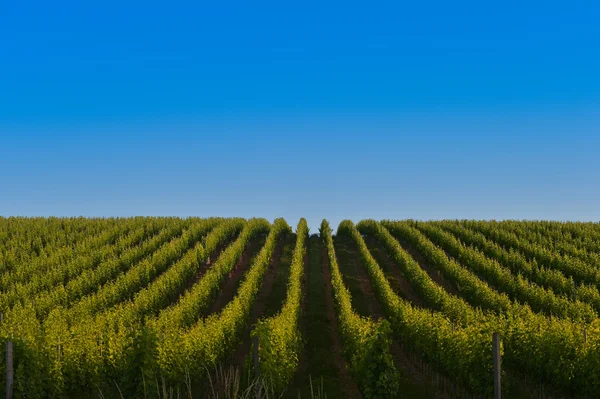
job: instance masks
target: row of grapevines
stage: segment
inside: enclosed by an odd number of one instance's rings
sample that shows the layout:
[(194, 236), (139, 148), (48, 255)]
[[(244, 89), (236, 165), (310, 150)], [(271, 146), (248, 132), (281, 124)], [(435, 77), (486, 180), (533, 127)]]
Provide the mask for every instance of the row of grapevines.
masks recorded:
[[(21, 392), (52, 392), (56, 396), (89, 396), (91, 392), (80, 392), (82, 388), (96, 389), (102, 381), (110, 381), (111, 387), (114, 380), (124, 384), (139, 381), (141, 364), (137, 361), (145, 352), (153, 352), (145, 345), (143, 320), (136, 324), (124, 316), (133, 312), (102, 312), (97, 318), (83, 312), (80, 318), (71, 314), (72, 309), (54, 309), (43, 324), (36, 320), (35, 311), (31, 303), (24, 306), (18, 305), (7, 313), (5, 321), (0, 327), (0, 339), (3, 341), (10, 338), (14, 341), (17, 360), (16, 368), (22, 371), (15, 376), (19, 386), (23, 386)], [(200, 238), (199, 231), (210, 229), (209, 224), (215, 225), (220, 219), (196, 222), (184, 235), (186, 240), (196, 240)], [(166, 250), (168, 245), (162, 249), (162, 255), (155, 254), (151, 259), (162, 267), (166, 256), (171, 256), (174, 249)], [(188, 252), (186, 260), (193, 261), (199, 255), (198, 251)], [(182, 250), (182, 239), (172, 241)], [(162, 295), (164, 291), (158, 288), (154, 292)], [(129, 290), (122, 290), (125, 296), (131, 295)], [(144, 270), (137, 268), (138, 278)], [(156, 281), (170, 282), (160, 278)], [(153, 272), (147, 267), (144, 271)], [(150, 278), (148, 274), (141, 277)], [(108, 320), (111, 315), (114, 319)]]
[(383, 244), (390, 255), (416, 293), (423, 301), (425, 305), (434, 309), (438, 310), (447, 315), (453, 321), (459, 324), (467, 325), (475, 319), (482, 318), (484, 314), (481, 308), (473, 308), (462, 298), (448, 293), (443, 287), (435, 283), (431, 278), (407, 252), (402, 248), (398, 242), (382, 224), (371, 220), (364, 220), (357, 224), (358, 230), (363, 234), (369, 234)]
[[(28, 257), (35, 256), (44, 250), (47, 245), (52, 245), (52, 237), (59, 239), (57, 232), (62, 232), (63, 234), (60, 238), (65, 239), (67, 235), (61, 224), (35, 218), (28, 219), (20, 218), (8, 218), (0, 217), (0, 273), (10, 270), (19, 259), (24, 256)], [(80, 227), (72, 222), (65, 227), (70, 229)], [(71, 230), (67, 236), (71, 237)]]
[(487, 237), (497, 242), (501, 245), (507, 248), (512, 248), (522, 253), (530, 259), (536, 259), (537, 262), (547, 267), (559, 270), (567, 276), (571, 276), (577, 282), (583, 282), (596, 285), (600, 284), (600, 270), (587, 264), (579, 259), (566, 256), (562, 256), (527, 240), (520, 238), (513, 233), (503, 230), (494, 228), (491, 224), (489, 225), (484, 222), (464, 221), (463, 224), (468, 227), (482, 233)]
[[(42, 271), (61, 263), (76, 255), (77, 251), (84, 250), (90, 246), (97, 247), (112, 243), (124, 232), (128, 232), (133, 226), (141, 224), (142, 218), (129, 219), (95, 222), (91, 221), (78, 223), (79, 227), (76, 231), (66, 232), (54, 231), (60, 237), (48, 241), (41, 239), (44, 243), (43, 248), (32, 249), (27, 253), (20, 252), (20, 259), (10, 271), (3, 273), (0, 284), (8, 284), (25, 280), (38, 271)], [(29, 243), (18, 242), (18, 247), (8, 249), (15, 251), (24, 250), (23, 246), (36, 242), (41, 237), (37, 236)], [(35, 232), (42, 236), (46, 234), (42, 232)]]
[(128, 219), (125, 223), (116, 225), (107, 230), (103, 230), (98, 236), (89, 236), (85, 238), (73, 247), (63, 247), (59, 248), (48, 257), (41, 257), (37, 258), (33, 261), (21, 264), (10, 272), (2, 275), (0, 279), (0, 289), (8, 290), (14, 284), (28, 280), (34, 276), (41, 273), (45, 273), (50, 270), (65, 264), (79, 253), (87, 254), (97, 249), (107, 245), (112, 245), (121, 235), (125, 234), (140, 222), (135, 219)]
[[(128, 384), (135, 383), (139, 374), (142, 359), (146, 351), (151, 352), (153, 348), (147, 348), (151, 343), (145, 334), (144, 320), (155, 315), (160, 309), (177, 300), (180, 294), (212, 253), (239, 232), (245, 224), (244, 219), (230, 219), (219, 224), (206, 238), (203, 242), (196, 242), (194, 249), (189, 251), (149, 285), (137, 292), (133, 298), (94, 316), (89, 315), (74, 322), (69, 320), (66, 314), (58, 309), (53, 311), (45, 322), (44, 327), (49, 348), (59, 339), (62, 343), (61, 347), (62, 353), (60, 358), (53, 356), (54, 364), (54, 372), (52, 378), (57, 381), (77, 381), (86, 377), (86, 373), (93, 376), (92, 381), (98, 382), (110, 376), (121, 381), (122, 389), (127, 389)], [(63, 391), (70, 392), (78, 387), (61, 387)], [(83, 369), (79, 366), (84, 360), (86, 365)]]
[(251, 219), (245, 226), (237, 240), (224, 251), (220, 255), (210, 269), (181, 297), (177, 303), (162, 310), (158, 317), (149, 321), (149, 326), (158, 334), (173, 328), (179, 329), (188, 327), (197, 321), (209, 308), (218, 293), (219, 287), (241, 258), (243, 252), (253, 238), (259, 235), (268, 233), (270, 229), (270, 223), (264, 219)]
[(362, 317), (353, 311), (350, 292), (345, 285), (338, 265), (329, 223), (324, 219), (319, 230), (327, 251), (337, 317), (340, 327), (345, 355), (354, 376), (364, 396), (368, 398), (395, 397), (399, 388), (397, 374), (390, 351), (391, 340), (390, 335), (391, 330), (389, 322), (385, 320), (375, 321), (370, 318)]
[[(597, 318), (586, 326), (569, 320), (543, 316), (535, 313), (526, 306), (512, 306), (511, 311), (500, 315), (492, 313), (482, 313), (472, 308), (466, 312), (461, 322), (463, 326), (483, 329), (489, 332), (500, 332), (504, 346), (503, 363), (510, 369), (556, 387), (569, 394), (585, 394), (596, 395), (600, 394), (600, 380), (593, 370), (596, 363), (600, 361), (600, 322)], [(398, 260), (401, 267), (402, 261), (408, 259), (411, 263), (417, 264), (398, 244), (384, 226), (371, 221), (376, 227), (365, 231), (366, 222), (358, 225), (360, 231), (373, 233), (388, 249), (393, 258)], [(447, 297), (442, 303), (455, 301), (453, 296), (442, 290), (436, 292)], [(442, 310), (450, 319), (457, 314)], [(413, 284), (410, 273), (405, 273), (409, 283)], [(384, 222), (393, 228), (396, 223)], [(582, 334), (585, 327), (586, 335)], [(481, 336), (486, 339), (490, 336)]]
[(544, 242), (556, 249), (569, 252), (575, 249), (575, 253), (582, 255), (586, 253), (600, 253), (600, 224), (596, 223), (551, 222), (547, 221), (526, 222), (508, 221), (498, 222), (498, 228), (505, 228), (518, 234), (524, 232), (530, 237)]
[[(394, 259), (401, 258), (400, 266), (404, 266), (403, 271), (419, 282), (421, 292), (432, 291), (427, 297), (433, 302), (440, 304), (443, 309), (451, 312), (462, 309), (462, 324), (458, 324), (453, 328), (449, 319), (439, 312), (433, 312), (415, 307), (394, 292), (380, 267), (372, 256), (360, 233), (351, 221), (343, 221), (338, 228), (338, 233), (350, 236), (356, 245), (378, 296), (391, 322), (394, 334), (404, 347), (417, 354), (424, 361), (462, 386), (476, 392), (490, 393), (493, 386), (491, 367), (491, 342), (492, 326), (475, 322), (481, 314), (473, 311), (461, 300), (438, 290), (427, 274), (420, 275), (411, 258), (399, 249), (389, 252)], [(387, 231), (376, 222), (368, 220), (359, 222), (358, 227), (363, 234), (369, 234), (382, 241), (386, 247), (396, 247), (397, 243)]]
[[(32, 262), (38, 262), (53, 255), (56, 252), (61, 251), (65, 253), (72, 248), (74, 243), (79, 242), (85, 239), (89, 238), (88, 230), (83, 228), (81, 223), (67, 223), (64, 230), (61, 224), (53, 223), (35, 223), (30, 220), (22, 219), (25, 221), (18, 224), (14, 223), (7, 228), (12, 235), (8, 238), (0, 249), (0, 275), (4, 278), (22, 266)], [(102, 231), (107, 229), (107, 224), (98, 223), (91, 226), (96, 231)], [(24, 232), (20, 231), (23, 229), (27, 230)]]
[[(47, 371), (49, 367), (47, 356), (42, 344), (43, 330), (32, 306), (28, 304), (24, 306), (17, 304), (15, 308), (6, 313), (0, 327), (0, 358), (5, 359), (6, 341), (10, 340), (13, 344), (14, 372), (14, 398), (43, 398), (48, 396), (48, 376)], [(0, 373), (5, 376), (6, 364), (3, 360), (0, 364)], [(0, 395), (5, 397), (5, 384), (0, 384)]]
[(306, 252), (306, 242), (308, 238), (308, 226), (306, 221), (303, 217), (296, 228), (297, 236), (290, 269), (289, 281), (287, 285), (287, 296), (280, 313), (275, 316), (260, 321), (252, 334), (258, 337), (260, 350), (259, 357), (261, 375), (271, 383), (278, 391), (284, 389), (296, 371), (298, 364), (298, 358), (301, 346), (301, 335), (298, 324), (301, 310), (302, 286), (302, 277), (304, 273), (304, 259)]
[(432, 224), (415, 222), (414, 226), (427, 236), (431, 241), (444, 250), (458, 262), (467, 267), (493, 287), (499, 292), (506, 293), (512, 298), (527, 304), (535, 311), (542, 312), (560, 317), (570, 317), (576, 320), (582, 320), (591, 321), (598, 316), (589, 304), (578, 301), (571, 301), (567, 298), (555, 295), (553, 291), (545, 289), (535, 284), (531, 284), (528, 280), (519, 275), (515, 276), (511, 271), (496, 261), (487, 257), (476, 249), (464, 245), (451, 234)]
[[(28, 397), (45, 397), (49, 395), (49, 386), (52, 382), (48, 375), (50, 367), (48, 353), (45, 349), (44, 341), (46, 337), (40, 321), (36, 317), (36, 313), (32, 303), (28, 303), (24, 305), (19, 304), (5, 314), (4, 320), (0, 325), (0, 358), (4, 355), (4, 341), (10, 339), (15, 345), (15, 383), (16, 397), (22, 394)], [(54, 346), (52, 352), (55, 353), (60, 344)], [(139, 222), (143, 218), (137, 218)], [(5, 366), (2, 362), (0, 367)]]
[[(508, 221), (506, 222), (497, 223), (498, 228), (515, 234), (520, 238), (541, 246), (559, 254), (565, 256), (578, 258), (587, 263), (597, 268), (600, 268), (600, 255), (595, 252), (599, 250), (597, 245), (590, 245), (594, 241), (584, 243), (579, 240), (575, 240), (566, 237), (561, 230), (546, 227), (541, 229), (538, 222), (520, 222)], [(492, 221), (490, 224), (495, 225)]]
[(278, 239), (284, 234), (290, 233), (291, 229), (284, 219), (276, 219), (263, 247), (254, 260), (236, 294), (235, 298), (219, 313), (200, 320), (190, 328), (184, 329), (175, 328), (165, 331), (164, 335), (158, 337), (157, 351), (155, 355), (155, 363), (164, 377), (169, 381), (177, 384), (184, 380), (185, 376), (197, 377), (206, 375), (206, 367), (211, 368), (227, 354), (234, 350), (238, 345), (242, 331), (247, 327), (251, 309), (262, 284), (263, 277), (268, 267)]
[(592, 252), (600, 253), (600, 223), (596, 222), (592, 223), (570, 222), (559, 223), (561, 229), (564, 233), (569, 235), (572, 239), (582, 243), (582, 247), (586, 248)]
[(33, 218), (12, 217), (0, 219), (0, 233), (4, 238), (0, 247), (0, 273), (5, 273), (13, 270), (15, 266), (27, 263), (37, 258), (45, 258), (58, 249), (65, 247), (71, 247), (87, 237), (98, 233), (120, 222), (116, 219), (107, 219), (91, 220), (83, 218)]
[(223, 221), (217, 218), (210, 218), (196, 221), (180, 236), (161, 246), (152, 256), (133, 266), (124, 274), (120, 275), (115, 279), (107, 283), (99, 290), (90, 295), (84, 297), (73, 305), (69, 311), (69, 316), (75, 319), (88, 315), (96, 314), (134, 296), (139, 288), (145, 286), (157, 276), (163, 272), (186, 252), (207, 233)]
[[(221, 246), (234, 239), (247, 224), (243, 219), (235, 218), (222, 223), (211, 232), (202, 243), (198, 243), (194, 251), (190, 251), (176, 263), (145, 288), (136, 293), (132, 300), (121, 304), (113, 311), (118, 314), (120, 319), (138, 319), (150, 315), (155, 315), (171, 303), (182, 299), (208, 276), (211, 275), (216, 265), (212, 265), (195, 285), (183, 295), (181, 295), (190, 281), (192, 281), (199, 269), (214, 252)], [(252, 234), (257, 234), (260, 230), (256, 228), (251, 228)], [(209, 286), (205, 286), (209, 292), (216, 289)], [(256, 223), (250, 222), (253, 227)]]
[[(468, 266), (474, 269), (485, 277), (492, 280), (499, 288), (509, 292), (511, 282), (514, 293), (516, 283), (521, 285), (520, 299), (527, 298), (527, 303), (535, 306), (537, 310), (544, 310), (552, 314), (590, 321), (598, 317), (590, 305), (578, 301), (570, 302), (566, 298), (558, 299), (551, 291), (540, 289), (525, 289), (529, 284), (525, 279), (515, 280), (510, 272), (506, 271), (502, 273), (501, 267), (497, 262), (491, 261), (479, 252), (462, 247), (453, 236), (434, 227), (427, 228), (428, 224), (419, 224), (430, 234), (435, 236), (437, 241), (444, 242), (444, 247), (451, 250), (452, 254), (461, 257), (461, 261), (468, 262)], [(431, 241), (408, 222), (400, 222), (390, 223), (384, 222), (386, 227), (390, 229), (393, 233), (405, 239), (424, 255), (431, 265), (442, 272), (444, 276), (454, 283), (459, 291), (471, 304), (500, 312), (507, 313), (511, 311), (513, 307), (520, 305), (507, 302), (508, 297), (503, 293), (499, 293), (487, 283), (481, 280), (474, 274), (456, 261), (448, 257), (443, 250), (435, 246)]]
[(519, 274), (533, 282), (541, 286), (552, 289), (555, 293), (565, 295), (589, 304), (598, 312), (600, 311), (600, 293), (595, 285), (583, 284), (576, 285), (572, 278), (566, 278), (563, 273), (557, 270), (540, 267), (535, 260), (530, 261), (521, 253), (512, 249), (507, 250), (493, 241), (489, 240), (481, 233), (468, 229), (461, 224), (457, 223), (444, 221), (436, 224), (457, 237), (464, 243), (477, 248), (490, 258), (495, 259), (503, 265), (509, 268), (515, 274)]
[(57, 265), (43, 273), (35, 275), (26, 281), (14, 284), (9, 291), (0, 293), (0, 309), (5, 309), (13, 304), (17, 301), (22, 301), (31, 297), (43, 291), (47, 291), (60, 284), (64, 284), (81, 273), (87, 270), (94, 270), (104, 260), (111, 257), (118, 257), (125, 249), (139, 245), (145, 238), (154, 234), (162, 227), (160, 224), (151, 222), (143, 225), (124, 236), (113, 244), (102, 247), (95, 250), (91, 253), (87, 251), (78, 252), (76, 256), (66, 263)]
[(418, 230), (407, 223), (409, 222), (389, 222), (385, 221), (381, 223), (396, 237), (400, 237), (409, 243), (424, 256), (430, 265), (441, 272), (445, 278), (451, 281), (461, 296), (474, 306), (481, 306), (482, 308), (492, 310), (498, 313), (507, 313), (513, 308), (511, 300), (506, 294), (497, 292), (485, 282), (480, 279), (469, 270), (447, 256), (445, 252), (439, 248), (428, 239)]
[(59, 306), (67, 308), (83, 297), (99, 289), (106, 283), (145, 258), (150, 256), (169, 240), (179, 235), (182, 231), (191, 222), (189, 219), (181, 222), (168, 222), (157, 235), (135, 247), (131, 248), (117, 256), (105, 260), (96, 268), (83, 271), (80, 275), (64, 284), (59, 285), (50, 290), (37, 295), (32, 301), (39, 317), (45, 318), (52, 308)]

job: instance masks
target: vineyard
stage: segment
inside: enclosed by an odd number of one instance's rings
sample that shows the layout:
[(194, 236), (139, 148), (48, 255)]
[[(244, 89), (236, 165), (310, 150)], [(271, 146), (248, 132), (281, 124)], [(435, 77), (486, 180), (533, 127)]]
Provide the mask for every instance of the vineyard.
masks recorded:
[(303, 218), (292, 227), (284, 219), (196, 218), (135, 217), (131, 218), (0, 218), (0, 374), (6, 383), (0, 384), (0, 398), (210, 398), (214, 397), (353, 398), (490, 398), (501, 393), (506, 398), (599, 398), (600, 388), (600, 224), (540, 221), (380, 221), (342, 222), (334, 232), (326, 220), (313, 232)]

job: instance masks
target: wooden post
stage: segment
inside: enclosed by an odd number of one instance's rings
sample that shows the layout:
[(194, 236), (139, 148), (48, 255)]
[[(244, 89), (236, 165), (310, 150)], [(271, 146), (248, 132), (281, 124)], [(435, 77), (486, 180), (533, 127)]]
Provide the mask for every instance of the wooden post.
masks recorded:
[(500, 342), (500, 338), (499, 333), (495, 332), (493, 334), (493, 361), (494, 383), (494, 399), (501, 399), (501, 363)]
[(13, 384), (14, 380), (13, 361), (13, 345), (12, 341), (7, 341), (6, 344), (6, 399), (13, 399)]
[(259, 360), (259, 343), (258, 336), (253, 337), (253, 358), (255, 374), (255, 378), (256, 378), (260, 377)]

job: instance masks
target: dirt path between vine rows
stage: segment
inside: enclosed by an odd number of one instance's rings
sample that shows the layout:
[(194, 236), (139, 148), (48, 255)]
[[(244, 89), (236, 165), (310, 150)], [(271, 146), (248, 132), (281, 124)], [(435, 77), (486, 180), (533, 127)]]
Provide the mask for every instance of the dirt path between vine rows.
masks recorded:
[[(334, 340), (339, 340), (338, 332), (333, 330), (335, 319), (334, 308), (327, 305), (327, 296), (331, 296), (331, 291), (327, 289), (325, 274), (322, 238), (314, 233), (307, 241), (306, 252), (304, 261), (303, 292), (301, 305), (302, 313), (299, 323), (300, 332), (303, 338), (302, 350), (299, 355), (297, 370), (283, 397), (286, 399), (311, 398), (313, 393), (320, 397), (324, 395), (331, 399), (344, 398), (354, 394), (347, 392), (346, 384), (340, 383), (340, 370), (347, 373), (339, 342), (335, 345)], [(351, 377), (346, 376), (343, 381), (352, 381)]]
[(262, 283), (250, 312), (249, 328), (244, 332), (242, 343), (238, 347), (232, 356), (231, 364), (239, 367), (243, 370), (244, 362), (251, 349), (251, 332), (254, 326), (265, 311), (266, 304), (273, 287), (273, 284), (276, 278), (276, 269), (279, 265), (282, 255), (286, 239), (285, 235), (278, 238), (267, 269), (263, 277)]
[(253, 238), (243, 251), (242, 255), (232, 270), (228, 275), (226, 280), (219, 291), (217, 296), (207, 315), (213, 314), (222, 311), (225, 306), (235, 297), (240, 281), (249, 267), (252, 260), (260, 250), (266, 240), (265, 235)]
[(198, 269), (195, 274), (179, 291), (177, 298), (179, 298), (183, 295), (190, 289), (203, 277), (206, 272), (215, 262), (224, 250), (230, 245), (234, 242), (237, 237), (234, 237), (234, 239), (220, 244), (217, 247), (202, 264)]
[[(402, 397), (418, 398), (425, 397), (439, 399), (450, 397), (434, 386), (434, 378), (436, 383), (442, 378), (425, 375), (409, 357), (407, 353), (403, 350), (400, 344), (399, 337), (393, 337), (390, 347), (390, 352), (393, 358), (395, 366), (399, 373), (400, 383), (400, 391)], [(382, 313), (375, 315), (374, 319), (384, 318), (383, 305), (379, 299), (375, 294), (375, 289), (360, 255), (358, 247), (352, 240), (348, 249), (350, 254), (353, 258), (353, 262), (358, 262), (360, 267), (357, 267), (358, 277), (365, 282), (361, 282), (361, 288), (365, 289), (368, 294), (364, 294), (364, 300), (368, 301), (368, 307)]]
[(375, 238), (367, 235), (364, 239), (368, 249), (373, 257), (382, 269), (395, 293), (419, 307), (423, 307), (423, 303), (420, 297), (414, 292), (413, 288), (403, 274), (400, 268), (395, 262), (381, 243)]
[(417, 262), (422, 269), (429, 275), (432, 280), (443, 288), (449, 293), (456, 296), (460, 296), (459, 292), (456, 288), (451, 281), (445, 279), (441, 272), (430, 264), (420, 252), (402, 238), (395, 236), (396, 239), (403, 249), (411, 255)]
[[(350, 290), (353, 300), (352, 302), (355, 313), (360, 314), (360, 312), (355, 308), (359, 307), (365, 309), (363, 316), (368, 316), (375, 320), (379, 320), (385, 316), (383, 309), (380, 303), (377, 299), (377, 295), (358, 251), (356, 244), (351, 238), (338, 236), (334, 238), (338, 263), (343, 276), (346, 287)], [(361, 292), (354, 292), (350, 287), (351, 279), (355, 279), (358, 283), (358, 287), (354, 286)]]
[(360, 392), (357, 385), (351, 376), (346, 366), (346, 362), (343, 356), (343, 347), (340, 338), (340, 329), (336, 315), (333, 295), (333, 291), (329, 261), (328, 256), (327, 249), (323, 244), (322, 251), (322, 267), (325, 284), (326, 293), (325, 298), (327, 312), (327, 316), (331, 323), (332, 329), (331, 328), (332, 341), (331, 354), (338, 370), (340, 387), (347, 398), (360, 398)]

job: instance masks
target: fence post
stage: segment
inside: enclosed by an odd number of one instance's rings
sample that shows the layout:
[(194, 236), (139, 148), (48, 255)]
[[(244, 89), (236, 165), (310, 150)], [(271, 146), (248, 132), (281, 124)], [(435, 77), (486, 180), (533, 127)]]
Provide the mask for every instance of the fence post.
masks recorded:
[(13, 362), (13, 345), (12, 341), (7, 341), (6, 344), (6, 399), (13, 399), (13, 383), (14, 379)]
[(258, 351), (259, 353), (259, 340), (257, 335), (253, 339), (253, 358), (255, 374), (255, 378), (256, 378), (260, 377), (259, 360)]
[(494, 399), (501, 399), (501, 363), (500, 342), (500, 338), (499, 333), (495, 332), (493, 334), (493, 361), (494, 383)]

